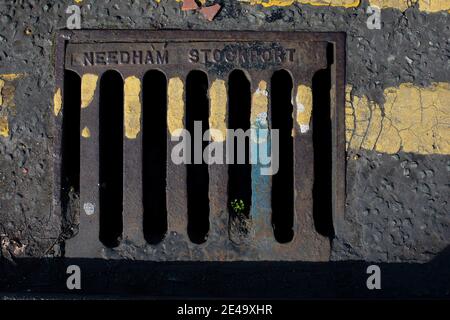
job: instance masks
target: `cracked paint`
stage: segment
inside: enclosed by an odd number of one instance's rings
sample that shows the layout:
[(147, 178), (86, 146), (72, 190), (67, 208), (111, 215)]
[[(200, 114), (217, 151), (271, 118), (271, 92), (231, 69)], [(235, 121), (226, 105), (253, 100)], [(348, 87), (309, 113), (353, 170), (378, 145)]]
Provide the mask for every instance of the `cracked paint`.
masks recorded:
[(325, 6), (342, 7), (349, 8), (354, 7), (358, 7), (360, 3), (360, 0), (240, 0), (240, 2), (245, 2), (251, 5), (256, 5), (260, 4), (264, 7), (283, 6), (289, 6), (295, 3), (312, 5), (313, 6)]
[[(315, 6), (344, 7), (342, 8), (356, 8), (360, 6), (362, 0), (239, 0), (239, 2), (251, 5), (261, 5), (266, 8), (273, 7), (281, 7), (290, 6), (296, 3), (301, 4)], [(419, 5), (419, 10), (430, 13), (446, 11), (450, 13), (450, 2), (447, 0), (417, 0)], [(396, 9), (404, 11), (414, 4), (412, 1), (404, 0), (370, 0), (370, 5), (379, 7), (382, 9)], [(201, 0), (202, 5), (207, 1)], [(156, 0), (157, 4), (161, 2), (161, 0)], [(178, 2), (182, 2), (184, 0), (175, 0)]]
[(268, 107), (268, 100), (267, 81), (261, 80), (258, 85), (257, 89), (252, 96), (251, 113), (251, 125), (255, 124), (257, 120), (264, 116), (267, 117)]
[(58, 88), (55, 93), (54, 98), (54, 115), (57, 116), (59, 115), (62, 107), (62, 101), (61, 90), (62, 89)]
[(12, 84), (8, 81), (4, 81), (2, 85), (1, 86), (1, 91), (2, 101), (1, 106), (9, 108), (15, 108), (14, 95), (15, 97), (15, 88), (13, 84)]
[(169, 133), (173, 136), (176, 135), (176, 131), (184, 128), (183, 122), (184, 116), (184, 84), (182, 80), (178, 77), (173, 78), (169, 79), (168, 86), (168, 108), (167, 112), (168, 124)]
[(296, 119), (301, 133), (305, 133), (309, 131), (310, 127), (310, 123), (312, 110), (312, 92), (311, 88), (304, 85), (299, 85), (297, 89), (296, 101), (297, 111), (297, 115)]
[(9, 136), (9, 127), (8, 118), (6, 115), (2, 115), (1, 117), (0, 115), (0, 136), (7, 137)]
[[(206, 3), (206, 0), (199, 0), (200, 4), (203, 5)], [(185, 0), (176, 0), (176, 2), (182, 2)], [(162, 1), (160, 0), (156, 0), (157, 3), (159, 3)]]
[[(429, 12), (450, 11), (450, 0), (417, 0), (419, 5), (419, 9), (422, 11)], [(370, 5), (377, 6), (382, 9), (392, 8), (404, 11), (413, 5), (414, 3), (413, 1), (401, 0), (370, 0)]]
[(141, 87), (141, 80), (134, 76), (130, 76), (125, 79), (124, 86), (124, 116), (125, 136), (129, 139), (135, 139), (140, 132), (141, 110), (141, 103), (140, 99)]
[(81, 108), (86, 108), (89, 106), (93, 99), (95, 91), (97, 87), (98, 77), (98, 75), (94, 74), (85, 74), (82, 76), (81, 83)]
[(216, 130), (211, 130), (211, 136), (212, 140), (216, 142), (221, 142), (225, 140), (226, 134), (226, 123), (227, 101), (227, 92), (226, 85), (225, 81), (220, 79), (215, 79), (212, 84), (209, 91), (210, 103), (211, 107), (209, 119), (209, 127)]
[(11, 73), (9, 74), (0, 74), (0, 79), (2, 79), (6, 81), (13, 81), (25, 76), (27, 74), (23, 73)]
[(351, 94), (351, 85), (346, 88), (346, 131), (347, 149), (363, 149), (392, 154), (401, 151), (420, 154), (450, 154), (450, 103), (450, 83), (434, 83), (428, 87), (419, 87), (409, 83), (404, 83), (398, 87), (392, 87), (384, 89), (385, 102), (383, 106), (369, 100), (366, 96), (358, 97)]
[(24, 73), (13, 73), (9, 74), (0, 74), (0, 136), (7, 137), (9, 136), (9, 130), (8, 109), (14, 109), (16, 106), (14, 100), (15, 93), (16, 87), (10, 82), (12, 82), (24, 76)]

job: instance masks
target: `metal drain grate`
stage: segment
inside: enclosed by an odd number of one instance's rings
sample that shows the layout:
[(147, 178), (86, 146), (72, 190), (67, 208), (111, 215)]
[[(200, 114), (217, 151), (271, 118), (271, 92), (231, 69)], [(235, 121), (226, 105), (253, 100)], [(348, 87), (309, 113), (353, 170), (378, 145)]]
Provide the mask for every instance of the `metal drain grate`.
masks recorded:
[[(57, 94), (63, 94), (62, 112), (55, 109), (55, 172), (60, 174), (55, 176), (54, 211), (63, 216), (66, 229), (76, 225), (74, 234), (65, 243), (65, 255), (72, 257), (128, 258), (159, 261), (170, 260), (218, 261), (241, 260), (299, 260), (324, 261), (329, 259), (331, 235), (338, 232), (343, 213), (345, 184), (344, 87), (345, 35), (340, 33), (229, 32), (201, 31), (78, 31), (60, 33), (57, 47)], [(241, 129), (258, 128), (280, 129), (280, 168), (276, 175), (261, 175), (261, 164), (175, 164), (170, 157), (179, 142), (173, 140), (183, 127), (194, 133), (194, 121), (201, 121), (203, 129), (213, 128), (225, 134), (225, 128)], [(73, 158), (79, 144), (79, 165)], [(212, 141), (222, 143), (217, 131)], [(250, 143), (246, 143), (247, 161)]]

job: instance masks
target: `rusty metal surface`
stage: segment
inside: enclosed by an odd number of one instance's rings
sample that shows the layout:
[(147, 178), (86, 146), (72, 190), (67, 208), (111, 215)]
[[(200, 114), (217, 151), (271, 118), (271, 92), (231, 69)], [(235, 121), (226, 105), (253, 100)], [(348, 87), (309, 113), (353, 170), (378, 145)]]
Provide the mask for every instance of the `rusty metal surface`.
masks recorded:
[[(251, 215), (254, 219), (248, 241), (238, 244), (231, 241), (228, 230), (229, 216), (227, 201), (227, 165), (210, 165), (209, 170), (210, 228), (207, 240), (204, 244), (192, 244), (187, 234), (186, 166), (173, 164), (170, 160), (171, 148), (177, 143), (171, 142), (168, 133), (167, 190), (168, 231), (163, 241), (155, 246), (145, 243), (142, 227), (142, 151), (141, 134), (132, 140), (124, 138), (123, 239), (117, 248), (105, 248), (99, 240), (99, 212), (88, 216), (84, 213), (83, 205), (90, 202), (98, 209), (99, 192), (98, 181), (98, 154), (99, 90), (96, 90), (91, 106), (81, 111), (81, 128), (89, 126), (91, 134), (90, 139), (81, 139), (80, 206), (79, 232), (66, 242), (66, 256), (77, 257), (101, 257), (119, 259), (126, 258), (157, 261), (178, 260), (210, 261), (267, 260), (328, 261), (330, 252), (330, 240), (315, 231), (312, 214), (313, 154), (312, 132), (300, 135), (298, 131), (294, 138), (295, 190), (294, 237), (290, 243), (280, 244), (275, 240), (270, 223), (270, 191), (271, 179), (252, 176), (253, 192), (258, 191), (258, 201), (252, 201)], [(62, 87), (64, 69), (75, 71), (81, 76), (87, 73), (102, 75), (105, 71), (113, 69), (119, 71), (124, 78), (134, 75), (141, 80), (146, 72), (154, 69), (161, 70), (167, 78), (178, 77), (185, 80), (190, 70), (201, 70), (207, 73), (210, 85), (215, 79), (227, 80), (229, 73), (235, 69), (245, 70), (250, 80), (252, 93), (256, 91), (260, 79), (269, 83), (272, 73), (283, 68), (290, 72), (294, 85), (303, 84), (311, 87), (312, 78), (315, 72), (327, 66), (326, 49), (328, 43), (333, 43), (335, 48), (332, 78), (331, 110), (333, 129), (333, 219), (335, 234), (339, 234), (339, 221), (343, 218), (345, 187), (344, 90), (345, 80), (345, 35), (341, 33), (238, 32), (194, 31), (90, 31), (63, 32), (58, 36), (57, 57), (57, 86)], [(61, 123), (56, 119), (54, 155), (55, 159), (55, 172), (59, 172)], [(55, 176), (54, 210), (61, 214), (60, 191), (60, 180)]]

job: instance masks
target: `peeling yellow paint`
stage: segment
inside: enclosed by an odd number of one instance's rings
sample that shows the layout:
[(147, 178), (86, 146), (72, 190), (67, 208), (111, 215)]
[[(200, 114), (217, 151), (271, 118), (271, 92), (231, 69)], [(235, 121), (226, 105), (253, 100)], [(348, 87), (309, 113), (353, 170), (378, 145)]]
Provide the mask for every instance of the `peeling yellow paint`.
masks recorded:
[(7, 81), (12, 81), (20, 78), (26, 75), (25, 73), (13, 73), (9, 74), (0, 74), (0, 78)]
[(95, 91), (97, 87), (98, 77), (98, 75), (92, 74), (85, 74), (82, 76), (81, 83), (81, 108), (86, 108), (89, 106), (93, 99)]
[(349, 8), (354, 7), (358, 7), (360, 3), (360, 0), (241, 0), (241, 2), (246, 2), (252, 5), (256, 5), (260, 4), (264, 7), (283, 6), (289, 6), (295, 3), (306, 4), (316, 6), (325, 6), (342, 7)]
[(54, 115), (57, 116), (58, 116), (61, 110), (62, 106), (62, 101), (61, 90), (62, 89), (58, 88), (55, 93), (54, 96)]
[(211, 130), (211, 134), (212, 140), (218, 142), (223, 141), (226, 137), (226, 123), (227, 101), (227, 91), (225, 81), (220, 79), (213, 80), (213, 82), (209, 91), (210, 100), (211, 106), (211, 110), (209, 118), (209, 127), (218, 130), (222, 133), (220, 134), (216, 134), (215, 130)]
[[(206, 2), (206, 0), (199, 0), (199, 1), (203, 6)], [(176, 2), (182, 2), (185, 0), (176, 0)], [(160, 0), (156, 0), (157, 3), (159, 3), (162, 1)]]
[(311, 88), (304, 85), (299, 85), (297, 89), (296, 100), (297, 111), (297, 115), (296, 119), (301, 133), (305, 133), (309, 131), (312, 109), (312, 92)]
[[(450, 11), (450, 0), (417, 0), (419, 5), (419, 9), (422, 11), (429, 12)], [(377, 6), (382, 9), (393, 8), (404, 11), (415, 3), (415, 1), (401, 0), (370, 0), (370, 5)]]
[(7, 137), (9, 136), (9, 126), (8, 119), (6, 115), (2, 116), (0, 116), (0, 136)]
[(88, 127), (84, 127), (81, 134), (82, 136), (82, 137), (86, 138), (90, 138), (91, 136), (91, 135), (90, 131)]
[(4, 107), (13, 108), (16, 106), (14, 100), (15, 92), (15, 88), (13, 84), (8, 81), (3, 83), (2, 89), (1, 91), (2, 101), (1, 105)]
[[(370, 5), (385, 9), (392, 8), (404, 11), (411, 6), (417, 1), (419, 4), (419, 10), (426, 12), (437, 12), (446, 11), (450, 13), (450, 0), (413, 0), (415, 1), (407, 0), (370, 0)], [(356, 8), (361, 4), (361, 0), (239, 0), (240, 2), (252, 5), (261, 5), (266, 8), (271, 7), (277, 7), (290, 6), (296, 3), (317, 6), (343, 7), (344, 8)], [(203, 6), (207, 0), (200, 0), (200, 1)], [(162, 0), (154, 0), (159, 4)], [(175, 0), (178, 2), (182, 2), (184, 0)]]
[(141, 80), (134, 76), (130, 76), (125, 79), (124, 86), (124, 118), (125, 136), (130, 139), (135, 139), (140, 132), (141, 110), (141, 103), (140, 99), (141, 87)]
[(448, 11), (450, 14), (450, 1), (448, 0), (419, 0), (419, 9), (427, 12), (431, 12)]
[(176, 130), (184, 128), (183, 122), (184, 116), (184, 84), (182, 80), (178, 77), (173, 78), (169, 79), (168, 86), (168, 108), (167, 112), (169, 133), (173, 136), (176, 132)]
[(268, 107), (268, 99), (267, 82), (263, 80), (261, 80), (258, 85), (257, 89), (252, 96), (251, 115), (251, 124), (254, 124), (259, 116), (260, 117), (264, 115), (267, 117)]
[(0, 129), (0, 136), (7, 137), (9, 136), (9, 123), (8, 116), (14, 114), (15, 102), (14, 103), (15, 92), (16, 88), (13, 82), (14, 81), (26, 75), (23, 73), (11, 73), (9, 74), (0, 74)]
[(359, 97), (351, 95), (351, 87), (347, 87), (346, 102), (346, 132), (347, 148), (373, 150), (392, 154), (401, 151), (422, 154), (450, 154), (450, 83), (434, 83), (428, 87), (418, 87), (408, 82), (397, 87), (386, 88), (384, 91), (385, 101), (383, 108), (375, 102), (371, 101), (365, 96)]

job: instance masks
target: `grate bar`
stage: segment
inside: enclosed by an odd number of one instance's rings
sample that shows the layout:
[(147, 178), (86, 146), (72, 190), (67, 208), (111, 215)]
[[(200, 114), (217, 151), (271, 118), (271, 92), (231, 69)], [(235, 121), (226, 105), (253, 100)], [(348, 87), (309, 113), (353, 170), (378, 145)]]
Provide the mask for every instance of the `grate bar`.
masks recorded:
[(145, 243), (143, 228), (143, 218), (142, 161), (143, 157), (142, 142), (142, 136), (141, 132), (143, 128), (142, 117), (142, 103), (143, 99), (142, 84), (144, 73), (137, 73), (123, 72), (122, 75), (124, 79), (124, 129), (123, 166), (123, 236), (124, 240), (129, 241), (137, 245), (144, 245)]
[(102, 75), (86, 73), (81, 76), (81, 95), (82, 99), (81, 103), (80, 126), (81, 133), (80, 136), (80, 209), (78, 233), (76, 237), (66, 242), (66, 255), (72, 257), (98, 257), (103, 246), (99, 240), (100, 226), (99, 178), (99, 82)]

